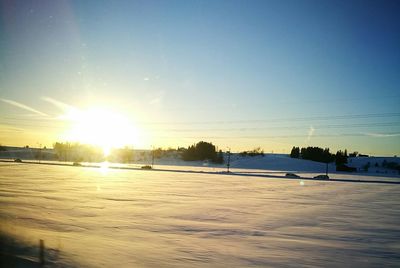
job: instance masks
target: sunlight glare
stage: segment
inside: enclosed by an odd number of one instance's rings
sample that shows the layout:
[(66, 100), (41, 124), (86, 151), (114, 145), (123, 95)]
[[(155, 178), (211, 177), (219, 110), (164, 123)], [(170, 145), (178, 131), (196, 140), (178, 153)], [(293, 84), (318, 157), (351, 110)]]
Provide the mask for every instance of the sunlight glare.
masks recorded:
[(100, 163), (100, 172), (104, 175), (108, 173), (109, 169), (109, 162), (107, 161), (103, 161), (105, 162)]
[(74, 109), (59, 118), (72, 122), (72, 127), (63, 137), (65, 140), (74, 141), (86, 144), (90, 144), (100, 146), (103, 150), (105, 156), (109, 155), (112, 148), (121, 147), (127, 145), (131, 145), (138, 141), (138, 134), (137, 130), (129, 120), (120, 114), (107, 109), (97, 108), (93, 108), (86, 110), (82, 110)]
[(104, 156), (106, 156), (106, 157), (110, 155), (111, 149), (111, 148), (107, 146), (104, 146), (102, 147)]

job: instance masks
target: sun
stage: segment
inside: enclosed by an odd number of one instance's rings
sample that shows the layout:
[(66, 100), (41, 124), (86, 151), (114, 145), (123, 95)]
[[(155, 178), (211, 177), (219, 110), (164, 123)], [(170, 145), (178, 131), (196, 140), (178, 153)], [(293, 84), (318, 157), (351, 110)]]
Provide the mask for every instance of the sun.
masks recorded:
[(67, 120), (71, 122), (71, 128), (65, 133), (64, 138), (65, 140), (74, 141), (86, 144), (90, 144), (98, 146), (102, 148), (105, 155), (107, 156), (110, 152), (112, 148), (135, 144), (138, 139), (138, 132), (134, 124), (121, 114), (109, 109), (101, 108), (91, 108), (86, 110), (82, 110), (74, 109), (63, 115), (63, 119)]

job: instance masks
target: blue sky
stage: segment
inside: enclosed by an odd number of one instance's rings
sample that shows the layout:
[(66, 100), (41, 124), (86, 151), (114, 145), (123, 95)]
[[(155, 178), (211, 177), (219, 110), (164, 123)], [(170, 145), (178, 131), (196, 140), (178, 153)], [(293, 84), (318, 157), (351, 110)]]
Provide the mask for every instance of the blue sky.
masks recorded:
[[(29, 126), (27, 110), (4, 101), (9, 99), (51, 116), (57, 116), (61, 111), (42, 97), (48, 97), (79, 108), (102, 105), (116, 108), (136, 122), (147, 134), (149, 141), (135, 146), (186, 146), (198, 140), (210, 140), (222, 148), (229, 147), (239, 150), (260, 146), (269, 151), (287, 152), (293, 146), (314, 145), (336, 149), (356, 150), (373, 154), (391, 155), (400, 153), (400, 90), (400, 5), (398, 1), (42, 1), (5, 1), (1, 3), (0, 70), (1, 126), (0, 143), (51, 143), (57, 140), (57, 128), (44, 117), (40, 128)], [(6, 128), (11, 125), (24, 130), (17, 134)], [(344, 119), (334, 118), (339, 115), (361, 115)], [(319, 116), (325, 116), (325, 120), (314, 120)], [(151, 124), (155, 122), (161, 122), (169, 124)]]

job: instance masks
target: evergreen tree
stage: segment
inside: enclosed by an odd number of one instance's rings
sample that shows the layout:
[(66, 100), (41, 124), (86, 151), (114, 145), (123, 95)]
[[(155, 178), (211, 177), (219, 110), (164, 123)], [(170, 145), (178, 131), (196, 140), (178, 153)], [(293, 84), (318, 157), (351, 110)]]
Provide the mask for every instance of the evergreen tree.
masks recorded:
[(298, 147), (293, 147), (291, 151), (290, 156), (292, 158), (299, 158), (300, 156), (300, 148)]
[(334, 155), (333, 155), (329, 152), (329, 148), (321, 149), (323, 148), (317, 147), (312, 147), (302, 148), (300, 149), (295, 147), (292, 150), (291, 156), (294, 155), (295, 157), (297, 153), (300, 152), (301, 159), (305, 159), (319, 162), (328, 163), (333, 161), (334, 159)]
[(343, 153), (340, 149), (339, 151), (337, 151), (335, 159), (336, 165), (336, 166), (340, 166), (346, 164), (347, 162), (347, 151), (346, 149)]
[(223, 163), (223, 155), (221, 150), (219, 154), (217, 154), (216, 149), (216, 147), (211, 143), (201, 141), (197, 143), (197, 144), (189, 146), (187, 149), (183, 150), (182, 157), (183, 160), (187, 161), (206, 160), (210, 160), (214, 162), (218, 162), (222, 160)]

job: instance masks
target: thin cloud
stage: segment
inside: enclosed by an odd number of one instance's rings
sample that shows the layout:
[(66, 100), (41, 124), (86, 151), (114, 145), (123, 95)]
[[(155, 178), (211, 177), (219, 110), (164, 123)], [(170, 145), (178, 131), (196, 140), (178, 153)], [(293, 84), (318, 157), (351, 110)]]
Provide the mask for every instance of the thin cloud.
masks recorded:
[(163, 100), (165, 93), (163, 90), (158, 92), (157, 92), (156, 96), (149, 101), (149, 104), (152, 105), (157, 105), (161, 104), (161, 103)]
[(67, 111), (72, 109), (76, 109), (72, 106), (62, 102), (49, 97), (42, 97), (41, 99), (52, 104), (63, 111)]
[(400, 133), (386, 133), (388, 134), (380, 133), (366, 133), (365, 135), (373, 137), (383, 138), (388, 137), (396, 137), (400, 136)]
[(26, 105), (15, 101), (6, 99), (0, 98), (0, 100), (4, 102), (19, 108), (29, 111), (42, 116), (48, 116), (48, 115), (44, 113)]
[(10, 125), (4, 124), (0, 124), (0, 132), (4, 131), (5, 132), (23, 132), (24, 130), (25, 129), (17, 127)]
[(56, 120), (68, 120), (66, 121), (72, 120), (78, 116), (79, 114), (79, 109), (73, 106), (54, 99), (49, 97), (42, 97), (42, 100), (46, 101), (60, 109), (64, 113), (61, 115), (57, 116)]

